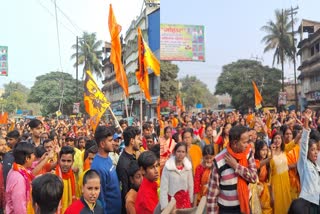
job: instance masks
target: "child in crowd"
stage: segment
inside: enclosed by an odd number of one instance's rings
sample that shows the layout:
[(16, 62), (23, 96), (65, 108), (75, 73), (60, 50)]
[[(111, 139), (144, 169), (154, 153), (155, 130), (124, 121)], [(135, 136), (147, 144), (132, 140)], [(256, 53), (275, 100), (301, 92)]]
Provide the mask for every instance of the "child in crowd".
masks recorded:
[(136, 213), (147, 214), (153, 214), (154, 210), (155, 209), (157, 205), (159, 200), (158, 198), (157, 191), (158, 185), (156, 181), (158, 179), (159, 173), (159, 163), (156, 156), (155, 155), (152, 151), (145, 151), (139, 156), (138, 161), (139, 166), (141, 169), (144, 176), (143, 180), (140, 186), (137, 196), (135, 205)]
[(83, 178), (82, 197), (78, 200), (72, 203), (67, 209), (64, 214), (86, 213), (104, 214), (103, 213), (103, 209), (101, 203), (98, 199), (98, 198), (100, 191), (100, 178), (98, 173), (94, 170), (88, 170), (85, 174)]
[(61, 179), (57, 176), (53, 174), (49, 173), (47, 173), (43, 175), (36, 178), (32, 181), (32, 196), (33, 206), (36, 214), (55, 214), (57, 210), (60, 201), (62, 197), (63, 191), (63, 183)]
[(212, 165), (213, 164), (214, 154), (214, 150), (212, 145), (205, 145), (202, 151), (203, 159), (202, 163), (196, 168), (196, 170), (194, 180), (194, 201), (193, 206), (197, 206), (203, 196), (206, 196), (208, 191), (208, 183), (210, 178)]
[(255, 143), (255, 150), (256, 148), (255, 155), (255, 159), (259, 161), (260, 163), (260, 167), (258, 167), (259, 184), (261, 184), (262, 190), (259, 197), (262, 211), (263, 214), (272, 214), (273, 212), (272, 208), (271, 207), (271, 198), (269, 189), (270, 185), (269, 177), (270, 173), (270, 166), (269, 162), (271, 158), (272, 157), (268, 157), (268, 147), (266, 142), (260, 140)]
[(142, 181), (143, 177), (142, 173), (136, 160), (132, 160), (129, 165), (128, 173), (130, 181), (130, 186), (131, 188), (127, 194), (125, 200), (127, 201), (125, 202), (126, 210), (127, 214), (136, 214), (135, 205), (137, 194), (138, 191)]
[(173, 155), (165, 164), (162, 175), (160, 185), (160, 205), (162, 210), (167, 206), (172, 197), (174, 197), (176, 201), (176, 208), (179, 209), (187, 208), (191, 208), (191, 204), (193, 201), (193, 185), (194, 187), (193, 176), (192, 165), (189, 159), (186, 157), (187, 153), (187, 147), (186, 143), (177, 143), (174, 148)]

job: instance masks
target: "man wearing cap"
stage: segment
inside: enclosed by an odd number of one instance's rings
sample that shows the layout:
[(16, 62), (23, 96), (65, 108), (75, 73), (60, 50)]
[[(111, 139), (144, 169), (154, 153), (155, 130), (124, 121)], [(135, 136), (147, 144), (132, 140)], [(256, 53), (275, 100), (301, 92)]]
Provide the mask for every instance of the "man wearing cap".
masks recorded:
[(13, 153), (13, 149), (15, 146), (20, 140), (20, 135), (18, 131), (16, 130), (14, 130), (8, 133), (6, 138), (7, 144), (10, 149), (11, 150), (4, 154), (3, 159), (3, 172), (4, 186), (6, 186), (6, 179), (9, 172), (12, 167), (12, 165), (14, 161)]
[(114, 146), (114, 151), (109, 153), (109, 155), (112, 160), (113, 165), (116, 166), (118, 162), (119, 158), (118, 150), (119, 146), (119, 141), (121, 140), (122, 134), (115, 133), (113, 136), (113, 139), (115, 143), (113, 144)]

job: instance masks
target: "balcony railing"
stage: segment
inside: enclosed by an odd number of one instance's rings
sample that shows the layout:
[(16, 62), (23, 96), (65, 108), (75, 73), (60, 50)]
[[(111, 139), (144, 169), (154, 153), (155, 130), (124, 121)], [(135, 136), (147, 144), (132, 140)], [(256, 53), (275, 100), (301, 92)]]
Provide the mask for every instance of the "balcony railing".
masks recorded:
[(316, 81), (318, 82), (314, 82), (310, 84), (310, 91), (320, 91), (320, 81)]

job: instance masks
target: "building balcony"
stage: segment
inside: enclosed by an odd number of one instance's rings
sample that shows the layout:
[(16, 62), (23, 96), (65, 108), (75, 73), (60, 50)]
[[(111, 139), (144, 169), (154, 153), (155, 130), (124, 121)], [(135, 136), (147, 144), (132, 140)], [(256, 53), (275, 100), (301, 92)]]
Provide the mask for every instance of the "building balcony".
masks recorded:
[(316, 81), (318, 82), (314, 82), (310, 83), (310, 91), (320, 91), (320, 81)]
[(317, 53), (316, 53), (312, 56), (302, 61), (300, 66), (298, 67), (298, 71), (299, 70), (303, 71), (304, 69), (309, 67), (320, 62), (320, 52), (319, 52)]

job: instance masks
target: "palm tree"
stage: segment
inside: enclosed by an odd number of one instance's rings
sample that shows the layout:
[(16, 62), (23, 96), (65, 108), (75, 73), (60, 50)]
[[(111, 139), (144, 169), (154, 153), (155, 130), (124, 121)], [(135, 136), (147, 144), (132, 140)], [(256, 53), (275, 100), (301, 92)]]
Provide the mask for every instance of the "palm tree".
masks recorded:
[(271, 19), (268, 23), (260, 29), (264, 31), (268, 34), (262, 38), (262, 42), (264, 42), (266, 46), (263, 52), (267, 52), (271, 50), (275, 50), (273, 57), (273, 66), (276, 60), (277, 65), (281, 63), (282, 73), (282, 91), (284, 91), (284, 63), (285, 59), (292, 59), (293, 55), (293, 45), (291, 31), (290, 33), (291, 27), (291, 22), (288, 15), (287, 11), (281, 10), (275, 10), (275, 16), (276, 20), (274, 23)]
[[(96, 74), (97, 77), (100, 78), (102, 77), (102, 66), (101, 62), (102, 56), (102, 47), (101, 49), (102, 42), (101, 40), (97, 40), (96, 35), (97, 34), (93, 33), (84, 32), (82, 37), (79, 41), (78, 47), (78, 65), (84, 65), (82, 77), (83, 80), (83, 78), (86, 70), (90, 70), (92, 73)], [(74, 53), (71, 57), (71, 59), (75, 59), (77, 54), (77, 53)], [(77, 45), (75, 44), (71, 47), (75, 50), (77, 49)], [(76, 67), (77, 66), (75, 62), (74, 67)]]

